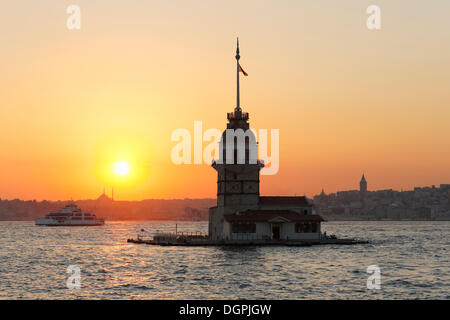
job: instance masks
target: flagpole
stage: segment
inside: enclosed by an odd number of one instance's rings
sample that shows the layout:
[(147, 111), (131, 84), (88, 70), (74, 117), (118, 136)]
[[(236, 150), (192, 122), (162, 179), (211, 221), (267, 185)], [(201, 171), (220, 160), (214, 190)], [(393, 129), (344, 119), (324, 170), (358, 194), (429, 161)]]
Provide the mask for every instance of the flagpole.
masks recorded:
[(237, 99), (236, 110), (240, 110), (240, 93), (239, 76), (239, 61), (240, 57), (239, 52), (239, 41), (237, 37), (237, 43), (236, 56), (235, 56), (237, 63)]

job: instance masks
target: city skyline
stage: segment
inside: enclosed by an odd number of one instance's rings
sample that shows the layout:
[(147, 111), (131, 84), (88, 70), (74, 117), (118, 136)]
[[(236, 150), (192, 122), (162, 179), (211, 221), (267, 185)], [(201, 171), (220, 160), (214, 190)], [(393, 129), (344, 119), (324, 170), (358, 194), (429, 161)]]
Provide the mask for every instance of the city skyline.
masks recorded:
[[(252, 116), (252, 128), (280, 129), (280, 167), (277, 175), (261, 177), (261, 195), (307, 195), (311, 197), (324, 189), (329, 193), (353, 188), (364, 171), (370, 182), (370, 189), (412, 189), (416, 186), (438, 185), (450, 181), (450, 127), (450, 94), (447, 87), (450, 72), (449, 43), (441, 40), (450, 36), (449, 22), (445, 14), (450, 4), (425, 4), (420, 1), (378, 2), (382, 9), (382, 30), (372, 31), (366, 28), (367, 4), (354, 1), (324, 6), (307, 1), (274, 5), (252, 1), (240, 5), (236, 13), (237, 2), (222, 4), (206, 4), (199, 2), (144, 3), (130, 0), (129, 5), (81, 1), (81, 30), (67, 30), (66, 4), (44, 1), (38, 4), (18, 1), (5, 7), (0, 5), (0, 17), (5, 26), (0, 32), (0, 38), (10, 43), (2, 52), (2, 106), (0, 110), (0, 133), (3, 147), (0, 151), (0, 195), (2, 199), (47, 200), (96, 198), (104, 186), (115, 188), (115, 199), (124, 200), (215, 197), (215, 178), (209, 164), (195, 165), (174, 165), (170, 159), (171, 150), (176, 143), (169, 140), (173, 131), (182, 127), (192, 132), (195, 120), (203, 121), (204, 129), (213, 128), (224, 129), (222, 119), (235, 105), (234, 49), (236, 36), (241, 38), (241, 64), (249, 75), (241, 80), (241, 104)], [(108, 171), (111, 164), (122, 161), (125, 156), (130, 158), (130, 173), (127, 179), (112, 179)], [(422, 25), (414, 23), (419, 16), (427, 22)]]
[[(90, 198), (73, 198), (75, 197), (56, 199), (34, 199), (12, 198), (2, 198), (0, 195), (0, 200), (5, 200), (10, 201), (14, 200), (29, 201), (51, 201), (55, 202), (66, 201), (95, 200), (104, 197), (114, 201), (125, 201), (136, 202), (148, 200), (182, 200), (187, 199), (191, 200), (214, 199), (216, 196), (208, 197), (200, 197), (196, 198), (192, 197), (176, 198), (153, 198), (131, 199), (116, 199), (114, 187), (109, 188), (103, 187), (99, 191)], [(311, 199), (324, 194), (328, 196), (333, 194), (335, 195), (339, 193), (352, 192), (356, 191), (361, 192), (360, 180), (356, 179), (354, 185), (345, 189), (339, 188), (335, 190), (327, 190), (323, 188), (318, 192), (311, 194), (298, 193), (296, 192), (289, 194), (284, 194), (290, 196), (304, 195)], [(424, 189), (431, 188), (429, 189), (446, 187), (450, 185), (449, 183), (440, 183), (429, 185), (415, 185), (410, 189), (402, 188), (397, 189), (389, 187), (376, 189), (370, 187), (370, 183), (367, 182), (367, 188), (366, 192), (395, 191), (393, 192), (412, 192), (419, 189)]]

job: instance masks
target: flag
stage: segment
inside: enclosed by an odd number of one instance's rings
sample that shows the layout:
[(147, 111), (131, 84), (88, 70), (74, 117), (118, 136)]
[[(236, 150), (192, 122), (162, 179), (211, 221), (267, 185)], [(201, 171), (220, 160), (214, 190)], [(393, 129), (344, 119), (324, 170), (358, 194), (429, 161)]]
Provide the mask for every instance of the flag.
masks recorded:
[(243, 69), (240, 65), (239, 63), (239, 72), (241, 72), (245, 75), (243, 76), (248, 76), (248, 75)]

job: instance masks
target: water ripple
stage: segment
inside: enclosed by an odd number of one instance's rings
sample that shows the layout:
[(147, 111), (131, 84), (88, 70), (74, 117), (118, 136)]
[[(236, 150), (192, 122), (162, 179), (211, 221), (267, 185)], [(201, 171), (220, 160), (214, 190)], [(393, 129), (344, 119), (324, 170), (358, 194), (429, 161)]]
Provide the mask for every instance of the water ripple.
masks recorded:
[[(126, 240), (140, 229), (173, 231), (174, 222), (109, 222), (103, 227), (55, 228), (36, 227), (30, 222), (0, 222), (0, 299), (237, 299), (241, 298), (250, 299), (449, 299), (450, 279), (450, 261), (448, 253), (450, 222), (330, 222), (324, 223), (323, 228), (329, 234), (336, 234), (343, 237), (357, 237), (371, 240), (368, 245), (346, 246), (281, 247), (206, 247), (202, 248), (178, 247), (163, 247), (129, 244)], [(66, 286), (68, 265), (78, 265), (81, 269), (81, 290), (69, 290)], [(369, 276), (366, 270), (369, 265), (378, 265), (381, 270), (381, 290), (368, 290), (365, 285)], [(178, 222), (178, 229), (186, 232), (207, 231), (207, 222)]]

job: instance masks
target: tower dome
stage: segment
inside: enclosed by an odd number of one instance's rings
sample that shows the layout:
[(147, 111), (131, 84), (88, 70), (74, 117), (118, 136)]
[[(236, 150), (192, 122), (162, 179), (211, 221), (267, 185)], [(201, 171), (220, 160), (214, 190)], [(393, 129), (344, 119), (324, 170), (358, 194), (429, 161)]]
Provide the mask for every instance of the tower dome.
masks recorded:
[(227, 128), (222, 134), (219, 146), (220, 154), (219, 159), (220, 163), (233, 164), (244, 164), (257, 163), (257, 145), (256, 138), (252, 130), (250, 130), (248, 121), (249, 117), (248, 113), (244, 113), (241, 109), (236, 108), (233, 113), (228, 113), (227, 116), (228, 121)]

